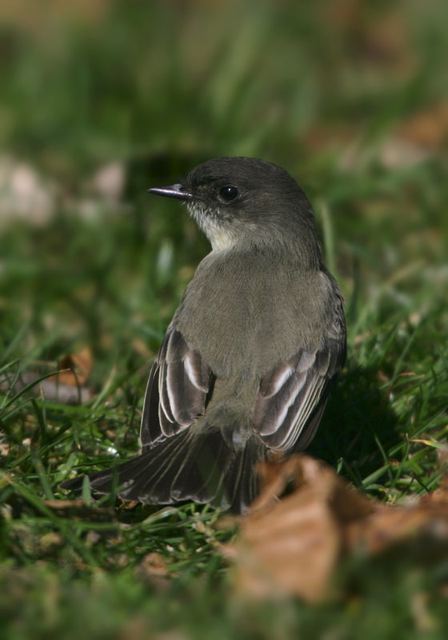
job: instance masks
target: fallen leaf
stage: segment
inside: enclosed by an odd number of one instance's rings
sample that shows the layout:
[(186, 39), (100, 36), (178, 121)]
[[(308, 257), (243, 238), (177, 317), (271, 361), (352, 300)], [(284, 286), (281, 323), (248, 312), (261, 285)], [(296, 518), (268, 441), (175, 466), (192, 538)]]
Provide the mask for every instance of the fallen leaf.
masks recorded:
[(409, 143), (422, 148), (432, 151), (436, 151), (448, 144), (448, 102), (439, 102), (415, 114), (401, 124), (398, 130), (398, 136)]
[(45, 506), (58, 516), (63, 517), (76, 517), (91, 521), (101, 521), (110, 522), (116, 520), (115, 514), (113, 508), (100, 507), (94, 504), (86, 504), (83, 499), (65, 500), (58, 500), (54, 499), (44, 501)]
[(396, 168), (414, 166), (424, 161), (448, 147), (448, 102), (440, 102), (426, 108), (414, 114), (399, 124), (393, 133), (382, 145), (380, 151), (380, 158), (385, 167)]
[(26, 32), (46, 34), (50, 25), (60, 25), (61, 20), (71, 23), (78, 21), (87, 24), (91, 23), (96, 24), (102, 21), (108, 10), (110, 4), (109, 0), (77, 0), (61, 3), (56, 0), (46, 0), (43, 12), (41, 4), (40, 8), (25, 0), (17, 0), (12, 3), (0, 3), (0, 19), (2, 23), (18, 28)]
[(41, 552), (46, 553), (51, 553), (55, 551), (55, 549), (62, 547), (64, 543), (64, 539), (59, 533), (55, 532), (48, 532), (40, 537), (39, 544)]
[(346, 52), (356, 56), (356, 64), (367, 64), (378, 67), (384, 70), (392, 70), (403, 74), (411, 71), (415, 68), (416, 58), (412, 43), (409, 23), (404, 16), (402, 8), (398, 9), (392, 5), (384, 5), (381, 10), (376, 12), (372, 20), (372, 8), (361, 0), (335, 0), (330, 3), (323, 3), (320, 9), (323, 22), (328, 24), (332, 31), (333, 38), (339, 38)]
[(241, 593), (257, 598), (262, 598), (294, 595), (310, 602), (320, 601), (331, 594), (332, 578), (341, 560), (349, 555), (362, 552), (367, 556), (381, 553), (404, 541), (414, 542), (419, 539), (442, 543), (446, 553), (448, 545), (448, 480), (444, 481), (437, 491), (422, 497), (415, 497), (411, 504), (392, 506), (370, 499), (343, 480), (329, 466), (308, 456), (296, 455), (285, 461), (264, 463), (260, 469), (263, 490), (248, 514), (240, 519), (240, 536), (236, 543), (225, 548), (223, 553), (236, 564), (234, 574), (237, 588)]
[(76, 386), (83, 386), (87, 381), (91, 373), (93, 364), (93, 356), (89, 347), (86, 347), (77, 353), (66, 355), (59, 361), (58, 366), (61, 371), (57, 376), (58, 381), (60, 384)]
[(125, 186), (126, 178), (126, 174), (124, 164), (118, 161), (113, 161), (100, 167), (93, 176), (90, 183), (91, 189), (105, 201), (116, 202), (122, 197)]
[(93, 397), (93, 393), (92, 389), (80, 385), (76, 386), (72, 384), (64, 384), (60, 382), (59, 374), (51, 374), (42, 380), (42, 373), (37, 371), (28, 371), (21, 374), (12, 382), (6, 378), (0, 378), (0, 390), (6, 391), (10, 394), (15, 394), (26, 388), (34, 395), (38, 396), (42, 396), (47, 400), (57, 402), (64, 404), (82, 404), (89, 401)]
[[(15, 394), (26, 388), (35, 395), (40, 395), (48, 400), (68, 404), (81, 404), (90, 400), (94, 393), (86, 384), (90, 376), (93, 365), (93, 356), (88, 346), (77, 353), (66, 355), (60, 359), (56, 366), (54, 362), (35, 362), (36, 369), (23, 372), (15, 377), (5, 375), (0, 378), (0, 389), (6, 391), (11, 394)], [(53, 373), (57, 365), (58, 372)]]
[[(257, 597), (265, 597), (275, 592), (280, 595), (295, 594), (309, 601), (316, 601), (326, 595), (332, 573), (341, 554), (343, 545), (342, 524), (365, 516), (374, 510), (373, 504), (366, 498), (351, 488), (328, 467), (322, 463), (307, 456), (297, 455), (282, 463), (266, 463), (260, 468), (264, 489), (254, 504), (249, 515), (242, 519), (239, 551), (236, 558), (238, 587), (245, 592)], [(295, 490), (280, 501), (278, 497), (289, 487)]]
[(93, 362), (92, 352), (89, 347), (85, 347), (80, 352), (67, 355), (60, 359), (57, 365), (58, 372), (53, 373), (55, 366), (54, 362), (36, 362), (36, 369), (22, 373), (15, 377), (6, 375), (0, 377), (0, 389), (6, 391), (11, 394), (15, 394), (26, 388), (35, 395), (42, 395), (48, 400), (70, 404), (81, 404), (90, 400), (93, 394), (92, 390), (85, 386), (92, 370)]
[(385, 551), (400, 542), (415, 540), (418, 536), (448, 542), (448, 501), (444, 504), (435, 500), (425, 502), (423, 498), (414, 505), (408, 506), (398, 506), (377, 505), (376, 510), (371, 516), (350, 526), (343, 533), (349, 548), (360, 550), (372, 555)]
[(151, 552), (144, 557), (137, 568), (137, 574), (140, 578), (154, 586), (164, 588), (168, 585), (169, 579), (169, 572), (165, 560), (162, 555), (156, 552)]
[(28, 224), (36, 226), (45, 226), (54, 214), (55, 208), (55, 187), (47, 183), (31, 165), (6, 156), (0, 156), (0, 227), (5, 227), (20, 219)]
[(8, 443), (4, 441), (0, 441), (0, 456), (8, 456), (10, 451), (10, 448)]

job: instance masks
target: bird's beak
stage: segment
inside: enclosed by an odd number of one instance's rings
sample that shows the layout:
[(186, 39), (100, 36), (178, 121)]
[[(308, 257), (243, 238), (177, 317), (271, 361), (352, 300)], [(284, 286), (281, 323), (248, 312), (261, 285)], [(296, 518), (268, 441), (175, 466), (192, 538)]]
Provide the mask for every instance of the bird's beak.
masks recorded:
[(175, 184), (170, 186), (162, 187), (155, 187), (148, 189), (148, 192), (157, 195), (174, 198), (181, 200), (189, 200), (193, 197), (191, 193), (185, 189), (182, 184)]

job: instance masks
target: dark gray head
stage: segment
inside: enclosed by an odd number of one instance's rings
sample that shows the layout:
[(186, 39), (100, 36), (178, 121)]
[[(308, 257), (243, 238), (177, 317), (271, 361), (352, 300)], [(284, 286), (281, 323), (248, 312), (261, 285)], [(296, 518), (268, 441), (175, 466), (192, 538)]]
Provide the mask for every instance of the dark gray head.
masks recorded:
[(311, 206), (304, 193), (293, 178), (283, 169), (271, 163), (254, 158), (238, 157), (226, 157), (207, 161), (194, 168), (181, 183), (167, 187), (150, 189), (150, 193), (176, 198), (185, 202), (189, 212), (203, 230), (216, 250), (228, 249), (238, 245), (259, 245), (267, 246), (281, 244), (296, 248), (298, 252), (308, 250), (313, 253), (315, 259), (320, 260), (320, 254)]

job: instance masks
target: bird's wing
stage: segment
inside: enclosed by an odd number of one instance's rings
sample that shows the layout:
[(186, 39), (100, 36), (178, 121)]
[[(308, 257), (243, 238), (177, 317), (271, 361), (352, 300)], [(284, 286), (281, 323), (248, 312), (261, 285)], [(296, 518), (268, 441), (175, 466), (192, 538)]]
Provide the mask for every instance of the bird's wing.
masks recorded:
[(190, 426), (198, 416), (204, 413), (208, 394), (212, 385), (212, 374), (210, 369), (203, 361), (199, 353), (188, 346), (181, 333), (173, 327), (169, 327), (156, 361), (151, 370), (146, 390), (140, 436), (141, 445), (143, 450), (157, 442), (174, 435)]
[(267, 446), (283, 452), (298, 448), (304, 449), (312, 439), (320, 421), (327, 400), (330, 383), (343, 364), (345, 357), (345, 329), (342, 325), (340, 335), (328, 339), (322, 348), (314, 350), (301, 349), (288, 361), (280, 363), (261, 379), (254, 412), (254, 428)]

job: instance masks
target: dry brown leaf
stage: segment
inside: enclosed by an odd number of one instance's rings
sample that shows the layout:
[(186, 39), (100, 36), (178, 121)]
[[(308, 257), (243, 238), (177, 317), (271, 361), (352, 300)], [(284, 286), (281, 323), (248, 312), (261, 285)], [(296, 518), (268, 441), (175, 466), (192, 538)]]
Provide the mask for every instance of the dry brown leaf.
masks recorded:
[(158, 552), (153, 552), (146, 555), (143, 559), (140, 565), (141, 570), (145, 572), (146, 575), (155, 576), (167, 576), (168, 572), (164, 558)]
[(398, 131), (398, 136), (409, 143), (414, 145), (431, 151), (435, 151), (448, 144), (448, 102), (442, 102), (434, 105), (412, 116), (401, 125)]
[[(90, 400), (93, 396), (93, 392), (90, 388), (86, 387), (93, 365), (93, 357), (90, 348), (86, 347), (77, 353), (67, 355), (60, 359), (57, 366), (59, 371), (54, 375), (52, 375), (37, 383), (31, 390), (34, 394), (41, 394), (48, 400), (60, 402), (66, 404), (81, 404)], [(23, 374), (15, 381), (14, 390), (16, 392), (26, 386), (38, 381), (42, 374), (41, 372), (28, 371)], [(47, 367), (51, 366), (50, 363), (44, 363)]]
[(9, 455), (10, 449), (10, 447), (8, 443), (3, 441), (0, 441), (0, 456), (1, 456), (5, 457)]
[(40, 537), (39, 542), (40, 551), (44, 553), (53, 553), (58, 548), (62, 547), (64, 544), (64, 539), (62, 535), (56, 532), (48, 532)]
[(369, 151), (363, 142), (363, 134), (362, 129), (358, 126), (334, 123), (331, 125), (318, 125), (310, 128), (301, 141), (313, 154), (320, 155), (328, 155), (332, 157), (335, 164), (343, 170), (357, 169), (369, 160)]
[(69, 354), (63, 357), (59, 362), (57, 367), (61, 370), (57, 377), (59, 384), (77, 386), (83, 386), (87, 381), (91, 373), (93, 364), (93, 356), (89, 347), (85, 347), (80, 351), (73, 354)]
[(412, 541), (419, 537), (430, 538), (434, 540), (448, 541), (448, 505), (424, 503), (419, 502), (414, 506), (379, 506), (373, 515), (362, 521), (348, 527), (344, 533), (346, 538), (348, 548), (354, 548), (362, 550), (372, 555), (386, 550), (399, 542)]
[(419, 537), (431, 538), (448, 546), (448, 488), (444, 484), (434, 493), (414, 500), (412, 504), (391, 506), (369, 499), (342, 479), (328, 466), (308, 456), (296, 455), (283, 462), (265, 463), (261, 468), (263, 490), (248, 515), (241, 519), (241, 534), (236, 544), (226, 549), (226, 555), (234, 561), (236, 586), (242, 593), (258, 598), (294, 595), (311, 602), (318, 601), (330, 594), (332, 577), (339, 561), (348, 554), (362, 550), (368, 555), (379, 553), (388, 549), (399, 542), (412, 541)]
[[(0, 155), (0, 228), (6, 227), (14, 223), (19, 219), (32, 226), (41, 227), (47, 225), (55, 212), (57, 188), (48, 180), (43, 178), (35, 168), (27, 163), (5, 155)], [(1, 7), (0, 10), (0, 24), (1, 20)], [(0, 2), (0, 7), (4, 4)]]
[[(370, 501), (350, 487), (328, 467), (322, 463), (307, 456), (297, 455), (282, 463), (267, 463), (262, 466), (261, 471), (264, 490), (254, 504), (250, 514), (241, 521), (241, 537), (236, 555), (237, 571), (237, 583), (241, 590), (257, 597), (263, 597), (274, 594), (295, 594), (309, 601), (317, 601), (326, 594), (331, 576), (342, 550), (344, 540), (341, 534), (342, 525), (365, 516), (373, 511), (374, 507)], [(278, 502), (278, 499), (289, 485), (295, 491)]]
[(401, 123), (390, 138), (384, 142), (379, 153), (384, 165), (391, 168), (413, 166), (426, 160), (431, 156), (447, 148), (448, 144), (448, 102), (442, 102), (433, 105), (413, 115)]
[(45, 506), (60, 517), (76, 517), (92, 521), (107, 521), (109, 522), (116, 519), (114, 511), (112, 508), (100, 507), (94, 504), (86, 504), (83, 499), (79, 498), (80, 499), (68, 500), (59, 500), (53, 499), (44, 501)]
[(331, 152), (338, 153), (345, 152), (348, 147), (357, 145), (362, 133), (358, 127), (347, 124), (341, 125), (335, 123), (331, 125), (320, 124), (310, 128), (307, 132), (303, 140), (308, 149), (314, 153)]
[(162, 555), (156, 552), (151, 552), (143, 558), (137, 569), (137, 575), (145, 581), (154, 586), (164, 588), (168, 585), (169, 579), (169, 572), (165, 560)]
[[(16, 393), (29, 386), (29, 391), (36, 395), (42, 395), (45, 399), (66, 404), (81, 404), (90, 400), (94, 392), (86, 386), (93, 366), (93, 357), (90, 349), (86, 347), (77, 353), (64, 356), (57, 364), (58, 373), (52, 374), (55, 368), (54, 362), (36, 362), (36, 370), (25, 371), (17, 378), (11, 381), (5, 376), (0, 379), (0, 389), (6, 390), (10, 393)], [(47, 377), (41, 378), (46, 373)]]
[(106, 14), (111, 0), (67, 0), (63, 3), (56, 0), (42, 0), (38, 3), (31, 3), (27, 0), (16, 0), (12, 2), (0, 2), (0, 20), (4, 23), (33, 33), (38, 32), (46, 34), (49, 26), (58, 24), (62, 21), (72, 21), (76, 20), (87, 24), (91, 23), (95, 24), (101, 21)]
[(334, 38), (339, 38), (347, 51), (356, 54), (356, 63), (367, 63), (385, 70), (397, 71), (402, 75), (411, 71), (415, 68), (416, 60), (411, 38), (409, 23), (401, 8), (397, 9), (394, 5), (385, 6), (372, 17), (372, 8), (361, 0), (335, 0), (329, 3), (323, 3), (320, 9), (323, 23), (329, 25)]

